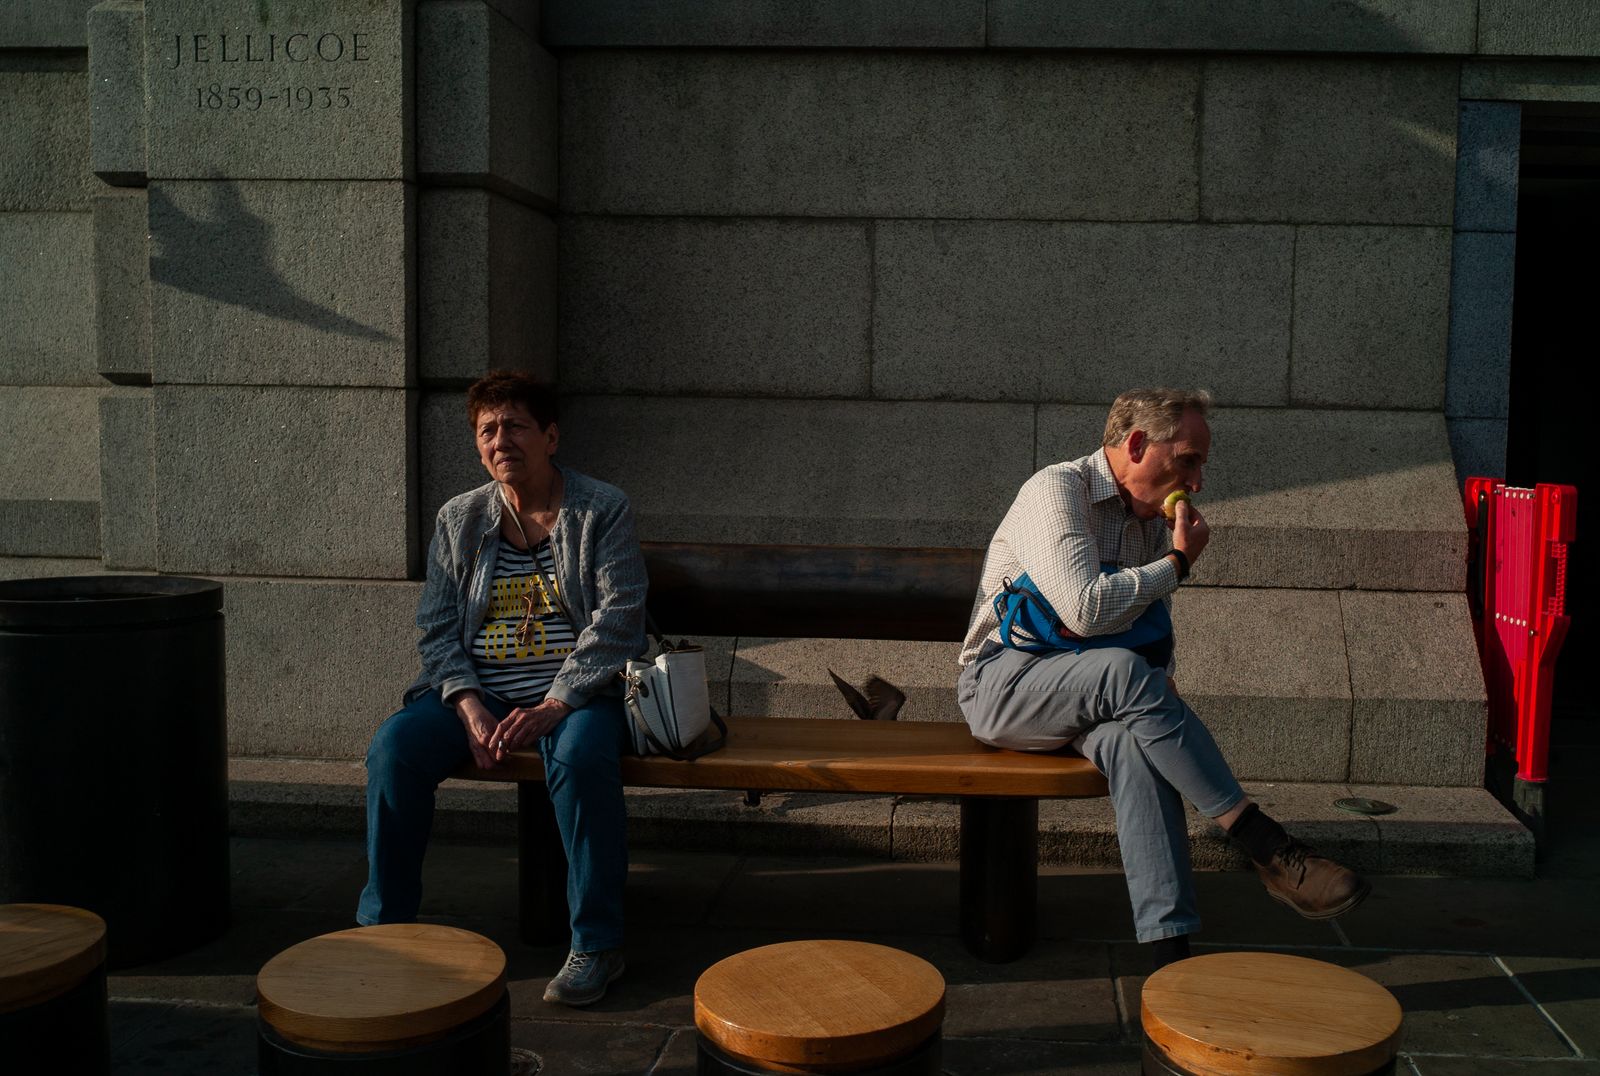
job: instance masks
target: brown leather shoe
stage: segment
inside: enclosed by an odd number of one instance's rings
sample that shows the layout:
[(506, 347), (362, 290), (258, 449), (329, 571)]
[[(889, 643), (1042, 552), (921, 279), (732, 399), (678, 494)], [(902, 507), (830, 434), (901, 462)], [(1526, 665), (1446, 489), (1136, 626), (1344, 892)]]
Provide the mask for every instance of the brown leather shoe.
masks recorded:
[(1309, 919), (1329, 919), (1341, 916), (1357, 907), (1371, 891), (1371, 885), (1358, 874), (1319, 854), (1303, 843), (1292, 838), (1277, 850), (1267, 865), (1256, 864), (1255, 868), (1270, 896)]

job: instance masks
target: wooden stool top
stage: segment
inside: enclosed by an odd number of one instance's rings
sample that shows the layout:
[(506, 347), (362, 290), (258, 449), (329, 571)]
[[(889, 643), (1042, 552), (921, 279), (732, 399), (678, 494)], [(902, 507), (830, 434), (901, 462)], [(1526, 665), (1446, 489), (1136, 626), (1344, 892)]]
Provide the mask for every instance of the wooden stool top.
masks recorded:
[(1396, 1055), (1402, 1018), (1399, 1002), (1386, 989), (1357, 972), (1320, 961), (1278, 953), (1234, 952), (1197, 956), (1163, 967), (1146, 980), (1142, 995), (1142, 1022), (1146, 1035), (1178, 1065), (1211, 1075), (1270, 1074), (1274, 1076), (1348, 1076), (1373, 1072)]
[(814, 1071), (884, 1064), (907, 1054), (940, 1029), (946, 988), (940, 972), (921, 958), (884, 946), (856, 941), (820, 940), (782, 943), (745, 951), (718, 962), (700, 976), (695, 986), (695, 1021), (700, 1033), (728, 1054), (768, 1066)]
[(315, 1049), (344, 1052), (368, 1052), (414, 1046), (440, 1037), (488, 1011), (505, 992), (505, 955), (495, 943), (476, 934), (448, 926), (411, 923), (354, 928), (317, 937), (283, 950), (263, 967), (256, 982), (260, 1017), (284, 1038)]
[(0, 905), (0, 1013), (29, 1007), (54, 998), (80, 984), (105, 958), (105, 923), (100, 917), (84, 909), (62, 905), (21, 903)]

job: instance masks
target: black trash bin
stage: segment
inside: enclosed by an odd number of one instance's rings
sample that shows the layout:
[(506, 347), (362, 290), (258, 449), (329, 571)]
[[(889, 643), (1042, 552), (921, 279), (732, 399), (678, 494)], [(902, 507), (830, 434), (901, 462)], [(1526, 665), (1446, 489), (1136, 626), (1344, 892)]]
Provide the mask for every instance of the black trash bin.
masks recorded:
[(0, 903), (31, 902), (66, 904), (91, 909), (107, 922), (108, 961), (115, 966), (144, 963), (195, 947), (223, 933), (229, 916), (223, 588), (213, 581), (173, 577), (99, 576), (0, 582)]

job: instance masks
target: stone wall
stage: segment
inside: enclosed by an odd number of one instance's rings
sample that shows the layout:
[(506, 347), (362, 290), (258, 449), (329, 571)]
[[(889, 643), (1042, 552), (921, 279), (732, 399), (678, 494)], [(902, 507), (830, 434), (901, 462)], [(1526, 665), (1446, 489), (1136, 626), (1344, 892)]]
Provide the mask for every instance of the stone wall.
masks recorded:
[[(1105, 402), (1133, 383), (1205, 384), (1218, 394), (1217, 443), (1204, 502), (1219, 532), (1195, 582), (1243, 590), (1227, 599), (1257, 620), (1289, 590), (1322, 609), (1337, 588), (1424, 595), (1460, 590), (1464, 547), (1453, 471), (1492, 468), (1504, 441), (1509, 259), (1519, 100), (1600, 100), (1600, 23), (1582, 2), (1374, 0), (1270, 4), (993, 0), (624, 3), (610, 0), (232, 0), (31, 1), (0, 8), (0, 426), (10, 434), (0, 469), (0, 575), (113, 570), (198, 573), (228, 580), (231, 746), (240, 755), (348, 756), (389, 709), (414, 665), (409, 611), (436, 507), (480, 477), (462, 420), (461, 390), (487, 368), (526, 368), (565, 385), (564, 458), (630, 490), (646, 539), (980, 547), (1031, 470), (1094, 448)], [(1364, 751), (1406, 727), (1409, 696), (1363, 665)], [(1397, 593), (1364, 623), (1351, 603), (1343, 621), (1387, 640), (1409, 598)], [(1466, 625), (1452, 614), (1436, 633), (1456, 662)], [(1352, 649), (1327, 689), (1357, 680)], [(1470, 780), (1470, 760), (1451, 759), (1445, 783)]]

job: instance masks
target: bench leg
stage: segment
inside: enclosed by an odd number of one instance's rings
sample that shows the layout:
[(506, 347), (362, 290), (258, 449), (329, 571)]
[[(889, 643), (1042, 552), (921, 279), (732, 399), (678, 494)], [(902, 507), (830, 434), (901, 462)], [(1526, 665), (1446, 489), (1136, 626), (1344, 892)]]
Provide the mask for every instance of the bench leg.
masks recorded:
[(531, 945), (548, 945), (564, 942), (570, 931), (566, 895), (567, 863), (552, 805), (544, 782), (518, 782), (519, 842), (519, 885), (522, 941)]
[(961, 800), (960, 918), (963, 941), (970, 952), (991, 963), (1009, 962), (1025, 954), (1035, 941), (1037, 913), (1037, 842), (1038, 800), (1029, 798), (966, 797)]

